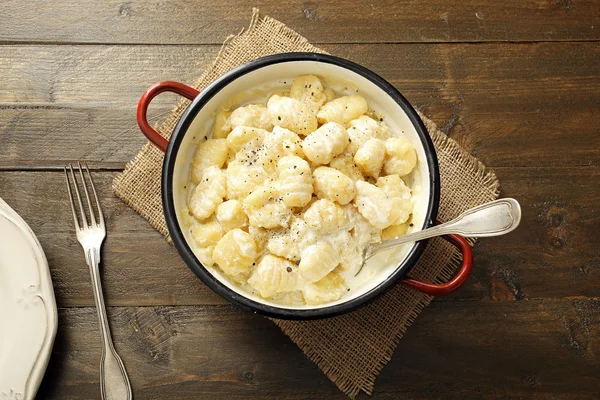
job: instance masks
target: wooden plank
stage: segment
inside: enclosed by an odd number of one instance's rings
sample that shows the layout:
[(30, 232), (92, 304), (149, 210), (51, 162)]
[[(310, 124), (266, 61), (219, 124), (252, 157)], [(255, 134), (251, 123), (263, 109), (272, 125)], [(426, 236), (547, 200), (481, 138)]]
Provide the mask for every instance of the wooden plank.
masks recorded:
[[(198, 78), (218, 53), (219, 46), (78, 46), (14, 45), (1, 47), (0, 58), (0, 72), (4, 76), (3, 89), (0, 93), (0, 102), (7, 102), (10, 107), (14, 102), (23, 103), (86, 103), (110, 105), (137, 102), (142, 93), (152, 84), (165, 80), (177, 80), (189, 83)], [(176, 96), (161, 95), (155, 100), (158, 104), (172, 102)]]
[[(539, 399), (592, 399), (600, 384), (600, 363), (596, 355), (600, 341), (600, 302), (596, 300), (536, 300), (515, 302), (480, 301), (476, 302), (435, 302), (420, 316), (401, 341), (396, 353), (377, 381), (374, 399), (410, 398), (415, 399), (497, 399), (516, 398)], [(268, 320), (230, 306), (206, 307), (133, 307), (108, 309), (116, 346), (127, 367), (136, 398), (159, 399), (174, 397), (181, 399), (196, 399), (200, 394), (215, 399), (268, 399), (345, 398), (331, 382)], [(93, 308), (59, 309), (59, 331), (48, 371), (40, 389), (40, 396), (46, 399), (86, 399), (98, 397), (100, 345), (96, 316)]]
[[(192, 399), (209, 397), (214, 399), (237, 398), (278, 399), (286, 391), (286, 398), (301, 399), (325, 396), (340, 400), (345, 397), (336, 388), (273, 323), (261, 317), (228, 305), (212, 307), (155, 307), (109, 308), (109, 318), (116, 347), (127, 369), (135, 398), (144, 399)], [(101, 348), (95, 308), (71, 308), (59, 310), (59, 329), (48, 371), (39, 392), (43, 399), (82, 399), (99, 398), (99, 364)]]
[[(200, 282), (182, 261), (173, 247), (142, 218), (115, 196), (110, 188), (115, 172), (94, 173), (94, 181), (98, 191), (106, 220), (107, 236), (103, 249), (101, 270), (107, 305), (204, 304), (222, 304), (226, 302)], [(0, 176), (0, 196), (28, 222), (38, 237), (49, 261), (57, 301), (60, 306), (76, 306), (93, 304), (89, 271), (85, 263), (83, 252), (75, 236), (71, 213), (62, 172), (3, 172)]]
[(600, 38), (597, 16), (600, 14), (600, 5), (592, 0), (527, 2), (513, 0), (483, 4), (474, 0), (468, 0), (450, 4), (442, 0), (424, 0), (408, 2), (355, 0), (342, 2), (295, 2), (291, 4), (273, 0), (239, 0), (235, 2), (190, 3), (183, 0), (151, 1), (138, 0), (123, 2), (118, 0), (85, 3), (75, 0), (63, 0), (51, 3), (39, 0), (27, 2), (12, 0), (3, 2), (0, 42), (96, 43), (219, 44), (228, 36), (248, 26), (252, 7), (258, 7), (263, 14), (276, 18), (316, 43), (379, 42), (534, 41), (592, 40)]
[(498, 300), (509, 300), (579, 296), (597, 297), (600, 292), (600, 239), (597, 234), (600, 218), (596, 205), (600, 200), (600, 170), (594, 167), (574, 168), (500, 168), (494, 169), (501, 182), (501, 196), (517, 198), (521, 204), (523, 215), (521, 224), (517, 230), (505, 236), (481, 239), (475, 246), (475, 266), (471, 279), (471, 285), (460, 290), (456, 295), (462, 298), (492, 298)]
[[(35, 106), (16, 106), (0, 111), (0, 138), (3, 147), (0, 153), (0, 169), (58, 168), (71, 161), (86, 160), (96, 167), (123, 169), (128, 161), (133, 159), (147, 140), (140, 131), (135, 118), (135, 104), (67, 104), (43, 103)], [(154, 122), (166, 117), (172, 109), (170, 104), (153, 105), (149, 121)]]
[[(544, 43), (540, 44), (521, 44), (365, 45), (327, 45), (326, 50), (367, 66), (387, 79), (403, 92), (412, 103), (439, 124), (441, 128), (489, 166), (567, 166), (600, 165), (600, 137), (594, 128), (600, 124), (600, 115), (596, 112), (600, 101), (600, 77), (595, 73), (600, 67), (600, 43)], [(148, 85), (161, 80), (175, 79), (191, 83), (216, 54), (217, 46), (7, 46), (0, 58), (0, 70), (6, 90), (0, 92), (0, 136), (5, 150), (0, 153), (0, 169), (11, 169), (43, 165), (62, 165), (65, 160), (82, 159), (125, 165), (145, 141), (137, 131), (134, 116), (138, 97)], [(166, 112), (176, 98), (160, 95), (151, 109), (156, 112)]]
[[(595, 233), (599, 220), (597, 205), (600, 200), (600, 169), (595, 167), (573, 168), (501, 168), (496, 171), (502, 183), (503, 195), (516, 197), (522, 203), (523, 219), (520, 229), (504, 237), (482, 239), (475, 251), (475, 268), (467, 286), (448, 299), (495, 299), (500, 300), (597, 296), (600, 290), (600, 260), (598, 253), (600, 238)], [(108, 304), (118, 306), (141, 305), (170, 305), (225, 304), (223, 300), (200, 282), (183, 263), (174, 249), (144, 220), (111, 193), (110, 185), (116, 171), (97, 171), (94, 175), (107, 220), (108, 238), (104, 246), (102, 274)], [(0, 172), (0, 194), (31, 226), (47, 253), (59, 306), (85, 306), (93, 304), (88, 270), (84, 263), (83, 254), (75, 238), (62, 172), (40, 171), (10, 172)]]
[(394, 356), (377, 381), (374, 397), (384, 399), (408, 398), (413, 399), (574, 399), (597, 399), (600, 382), (600, 367), (597, 353), (600, 337), (600, 302), (596, 300), (572, 300), (546, 301), (532, 300), (516, 302), (475, 302), (433, 303), (416, 321), (401, 341)]

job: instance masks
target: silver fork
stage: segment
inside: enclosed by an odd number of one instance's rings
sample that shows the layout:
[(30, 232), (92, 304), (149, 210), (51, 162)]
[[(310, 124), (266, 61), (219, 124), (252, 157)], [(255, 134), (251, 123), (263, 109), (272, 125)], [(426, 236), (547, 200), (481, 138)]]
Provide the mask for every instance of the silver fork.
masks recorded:
[[(129, 380), (123, 363), (116, 351), (113, 344), (108, 323), (102, 290), (99, 271), (100, 255), (100, 248), (106, 236), (106, 232), (103, 214), (89, 169), (86, 163), (85, 168), (93, 193), (98, 213), (98, 220), (96, 220), (85, 177), (80, 163), (78, 163), (78, 170), (87, 201), (91, 222), (87, 220), (76, 178), (72, 164), (64, 168), (66, 180), (76, 232), (77, 238), (84, 250), (86, 261), (90, 269), (93, 291), (99, 319), (101, 339), (103, 343), (103, 349), (100, 369), (101, 395), (103, 400), (132, 400), (132, 392)], [(81, 224), (79, 223), (68, 171), (69, 170), (72, 179), (80, 212)]]

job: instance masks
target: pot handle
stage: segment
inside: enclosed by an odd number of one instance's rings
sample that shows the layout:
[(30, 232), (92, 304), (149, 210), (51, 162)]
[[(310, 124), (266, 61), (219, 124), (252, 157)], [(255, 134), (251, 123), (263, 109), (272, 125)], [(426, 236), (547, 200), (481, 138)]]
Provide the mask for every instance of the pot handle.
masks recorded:
[(435, 296), (441, 296), (446, 295), (460, 288), (465, 283), (471, 272), (473, 260), (472, 251), (471, 247), (465, 238), (456, 234), (443, 235), (442, 237), (460, 250), (462, 254), (462, 265), (459, 271), (452, 279), (445, 283), (441, 284), (434, 284), (410, 278), (406, 278), (400, 281), (404, 285), (419, 291), (423, 293)]
[(167, 150), (168, 140), (161, 136), (155, 129), (151, 127), (147, 120), (147, 110), (151, 101), (159, 94), (165, 92), (172, 92), (192, 100), (199, 95), (199, 92), (195, 89), (184, 84), (172, 81), (164, 81), (156, 84), (147, 89), (142, 96), (139, 101), (137, 109), (137, 121), (141, 131), (154, 145), (164, 152)]

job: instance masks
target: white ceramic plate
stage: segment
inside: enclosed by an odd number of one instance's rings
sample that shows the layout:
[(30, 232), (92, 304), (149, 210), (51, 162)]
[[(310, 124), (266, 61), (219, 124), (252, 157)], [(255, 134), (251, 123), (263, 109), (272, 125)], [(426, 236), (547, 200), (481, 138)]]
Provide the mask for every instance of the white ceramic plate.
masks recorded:
[(0, 198), (0, 399), (21, 400), (33, 399), (46, 369), (51, 352), (57, 328), (57, 310), (47, 260), (38, 240), (25, 221)]

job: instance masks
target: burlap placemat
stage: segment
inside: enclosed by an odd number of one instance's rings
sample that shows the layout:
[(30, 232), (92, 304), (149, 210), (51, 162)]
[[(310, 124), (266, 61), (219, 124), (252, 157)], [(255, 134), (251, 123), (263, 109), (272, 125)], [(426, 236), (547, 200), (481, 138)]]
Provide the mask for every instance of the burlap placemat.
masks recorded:
[[(423, 308), (429, 304), (431, 297), (399, 285), (371, 304), (347, 315), (316, 321), (293, 321), (273, 320), (336, 385), (350, 397), (355, 397), (361, 390), (371, 395), (376, 376), (391, 357), (401, 337)], [(441, 176), (441, 199), (439, 219), (447, 220), (474, 206), (498, 198), (499, 183), (495, 175), (437, 128), (428, 118), (422, 116), (431, 136), (438, 154)], [(311, 44), (303, 37), (280, 22), (268, 17), (260, 18), (255, 8), (249, 29), (227, 39), (214, 62), (192, 86), (201, 90), (218, 77), (238, 65), (260, 57), (276, 53), (296, 51), (325, 52)], [(160, 192), (160, 183), (163, 154), (151, 144), (146, 144), (113, 183), (114, 192), (147, 220), (168, 239), (168, 233), (163, 214)], [(433, 239), (410, 275), (427, 281), (442, 282), (450, 277), (460, 263), (460, 255), (455, 248), (442, 239)], [(183, 99), (157, 130), (168, 138), (189, 101)]]

